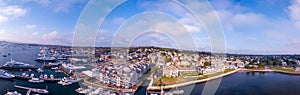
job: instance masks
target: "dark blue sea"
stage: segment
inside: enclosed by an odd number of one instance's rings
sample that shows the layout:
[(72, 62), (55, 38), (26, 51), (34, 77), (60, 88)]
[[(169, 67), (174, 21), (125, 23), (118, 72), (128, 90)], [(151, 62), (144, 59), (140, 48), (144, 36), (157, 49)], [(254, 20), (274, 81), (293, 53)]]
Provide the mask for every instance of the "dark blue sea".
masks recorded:
[[(215, 94), (216, 95), (300, 95), (300, 76), (290, 75), (278, 73), (272, 73), (252, 72), (239, 72), (222, 78), (222, 80)], [(205, 83), (200, 83), (194, 85), (183, 87), (179, 87), (176, 89), (183, 90), (185, 91), (184, 95), (201, 95), (202, 92), (205, 85)], [(146, 86), (142, 86), (136, 93), (135, 95), (144, 95), (146, 92)], [(174, 90), (173, 88), (171, 91)], [(145, 85), (148, 83), (144, 84)]]

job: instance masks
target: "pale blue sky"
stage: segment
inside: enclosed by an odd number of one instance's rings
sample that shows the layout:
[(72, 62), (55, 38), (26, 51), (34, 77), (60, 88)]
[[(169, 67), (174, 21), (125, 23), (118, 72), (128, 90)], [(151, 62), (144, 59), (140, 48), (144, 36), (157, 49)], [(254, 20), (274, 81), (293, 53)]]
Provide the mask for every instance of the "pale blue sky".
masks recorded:
[[(225, 40), (227, 51), (231, 53), (270, 54), (289, 54), (300, 53), (300, 0), (208, 0), (214, 9), (222, 24), (225, 37)], [(0, 0), (0, 40), (5, 40), (9, 41), (33, 43), (51, 44), (68, 45), (72, 45), (73, 33), (74, 29), (77, 23), (78, 18), (86, 5), (89, 1), (87, 0)], [(210, 43), (205, 31), (201, 26), (194, 23), (192, 16), (183, 11), (184, 9), (167, 1), (154, 0), (150, 1), (134, 0), (129, 0), (113, 10), (104, 21), (97, 36), (96, 46), (111, 46), (111, 40), (121, 24), (138, 13), (149, 11), (157, 11), (166, 13), (179, 19), (184, 24), (186, 28), (193, 36), (200, 50), (210, 51)], [(162, 45), (165, 43), (166, 48), (171, 42), (163, 40), (169, 39), (165, 36), (156, 34), (152, 34), (147, 37), (143, 37), (141, 41), (136, 41), (136, 45), (148, 45), (151, 41), (151, 45)], [(144, 42), (149, 38), (148, 43)], [(151, 40), (156, 39), (155, 42)]]

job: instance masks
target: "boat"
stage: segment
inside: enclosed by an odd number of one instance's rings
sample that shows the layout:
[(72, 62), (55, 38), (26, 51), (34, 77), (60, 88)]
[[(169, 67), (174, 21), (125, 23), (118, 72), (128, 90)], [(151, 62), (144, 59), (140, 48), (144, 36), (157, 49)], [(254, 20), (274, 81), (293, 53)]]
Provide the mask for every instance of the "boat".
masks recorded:
[(15, 76), (6, 72), (7, 71), (1, 70), (0, 71), (0, 78), (9, 79), (16, 77)]
[(29, 82), (34, 83), (43, 83), (45, 81), (39, 78), (30, 78), (32, 79), (28, 80)]
[(46, 73), (44, 76), (44, 79), (47, 79), (48, 77), (48, 75)]
[(56, 63), (50, 63), (46, 64), (46, 63), (43, 64), (43, 68), (51, 68), (60, 66), (62, 63), (60, 62)]
[(16, 91), (12, 92), (8, 92), (4, 95), (22, 95), (22, 94)]
[(87, 89), (79, 88), (75, 90), (77, 93), (82, 94), (87, 94), (93, 91), (92, 89)]
[(55, 70), (56, 73), (63, 73), (63, 71), (61, 70)]
[(185, 92), (182, 90), (178, 90), (178, 89), (174, 91), (173, 90), (173, 94), (183, 94)]
[(54, 67), (50, 69), (54, 70), (58, 70), (60, 68), (56, 67)]
[(37, 61), (42, 62), (56, 62), (58, 60), (54, 57), (48, 57), (42, 56), (44, 57), (39, 57), (35, 60)]
[(25, 69), (38, 69), (38, 66), (36, 65), (32, 65), (21, 62), (18, 62), (11, 59), (11, 60), (5, 63), (1, 68), (4, 69), (22, 69), (20, 70)]
[(39, 68), (36, 70), (40, 73), (42, 73), (44, 71), (40, 68)]
[(48, 90), (44, 89), (31, 89), (32, 93), (33, 92), (44, 94), (48, 94), (50, 92)]
[(68, 78), (65, 77), (60, 81), (57, 83), (60, 84), (64, 86), (74, 84), (72, 83), (77, 83), (79, 81), (75, 78), (70, 78), (72, 77)]

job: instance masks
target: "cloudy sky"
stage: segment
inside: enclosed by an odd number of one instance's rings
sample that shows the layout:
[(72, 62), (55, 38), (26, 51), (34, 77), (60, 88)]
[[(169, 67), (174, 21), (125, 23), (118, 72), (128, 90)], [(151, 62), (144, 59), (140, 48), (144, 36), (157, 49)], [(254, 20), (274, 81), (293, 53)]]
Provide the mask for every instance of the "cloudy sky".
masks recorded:
[[(209, 0), (209, 2), (221, 23), (224, 34), (227, 52), (234, 53), (261, 54), (289, 54), (300, 53), (300, 0)], [(72, 45), (74, 31), (75, 27), (85, 27), (90, 25), (83, 25), (77, 22), (86, 5), (94, 3), (93, 1), (81, 0), (0, 0), (0, 40), (19, 42), (66, 45)], [(134, 27), (129, 27), (123, 29), (118, 28), (131, 19), (138, 18), (137, 14), (154, 11), (170, 15), (180, 22), (192, 37), (197, 47), (201, 50), (209, 51), (211, 46), (209, 38), (203, 26), (196, 21), (195, 17), (182, 7), (171, 1), (160, 0), (148, 1), (135, 1), (131, 0), (114, 9), (107, 17), (98, 19), (98, 22), (103, 22), (96, 35), (96, 46), (110, 46), (113, 39), (119, 31), (137, 31), (137, 25), (139, 26), (149, 24), (149, 21), (140, 19), (130, 25), (136, 26)], [(169, 47), (176, 47), (176, 43), (173, 38), (165, 34), (153, 33), (148, 33), (135, 38), (132, 45), (149, 45)], [(175, 35), (184, 35), (178, 32), (181, 28), (174, 27), (174, 23), (165, 22), (163, 23), (157, 23), (147, 30), (149, 31), (162, 30)], [(196, 7), (202, 8), (204, 0), (196, 1), (198, 0), (190, 2)], [(159, 18), (154, 16), (152, 19)], [(96, 12), (94, 14), (102, 14)]]

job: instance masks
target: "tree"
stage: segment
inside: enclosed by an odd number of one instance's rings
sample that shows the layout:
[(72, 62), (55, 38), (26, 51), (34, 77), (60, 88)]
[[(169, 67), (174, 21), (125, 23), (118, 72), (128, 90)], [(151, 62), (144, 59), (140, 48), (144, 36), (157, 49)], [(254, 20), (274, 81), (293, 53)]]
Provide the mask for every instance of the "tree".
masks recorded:
[(264, 68), (266, 66), (264, 64), (260, 63), (258, 67), (259, 68)]
[(249, 69), (252, 68), (248, 63), (245, 67), (245, 68)]
[(278, 59), (275, 59), (273, 63), (274, 67), (275, 66), (279, 65), (279, 63)]
[(206, 61), (204, 64), (204, 66), (210, 66), (211, 64), (211, 63)]
[(267, 65), (272, 65), (272, 61), (268, 60), (267, 63)]

